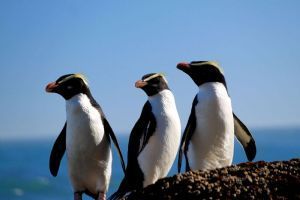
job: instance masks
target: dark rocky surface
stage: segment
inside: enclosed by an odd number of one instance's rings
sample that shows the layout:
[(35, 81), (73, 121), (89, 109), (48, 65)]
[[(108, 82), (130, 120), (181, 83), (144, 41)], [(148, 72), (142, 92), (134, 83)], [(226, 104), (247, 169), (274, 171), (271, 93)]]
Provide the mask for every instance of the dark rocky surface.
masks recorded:
[(243, 163), (227, 167), (209, 171), (192, 171), (162, 179), (140, 191), (132, 192), (125, 200), (161, 200), (178, 199), (182, 200), (195, 199), (248, 199), (300, 199), (300, 159), (294, 159), (289, 161), (265, 162), (264, 161)]

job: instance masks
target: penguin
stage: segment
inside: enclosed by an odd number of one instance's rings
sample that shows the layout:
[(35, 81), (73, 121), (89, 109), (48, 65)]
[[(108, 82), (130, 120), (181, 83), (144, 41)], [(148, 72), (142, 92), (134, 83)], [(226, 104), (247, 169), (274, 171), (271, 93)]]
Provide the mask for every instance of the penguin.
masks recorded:
[(53, 176), (57, 176), (61, 160), (66, 150), (69, 176), (74, 192), (74, 200), (81, 200), (83, 192), (95, 199), (100, 200), (106, 199), (106, 193), (110, 182), (112, 162), (112, 154), (110, 144), (112, 140), (115, 145), (118, 152), (123, 170), (125, 171), (125, 166), (122, 154), (116, 137), (103, 112), (100, 106), (93, 97), (90, 91), (86, 78), (81, 74), (68, 74), (60, 77), (54, 82), (47, 84), (45, 91), (51, 93), (57, 93), (65, 99), (66, 103), (66, 122), (61, 132), (57, 138), (53, 146), (50, 157), (49, 164), (50, 171)]
[(190, 115), (181, 140), (178, 163), (178, 173), (181, 169), (182, 158), (184, 154), (186, 165), (186, 171), (193, 170), (209, 170), (223, 167), (231, 165), (232, 163), (234, 151), (234, 135), (235, 135), (243, 147), (248, 160), (251, 161), (255, 158), (256, 152), (256, 147), (254, 139), (248, 129), (238, 117), (232, 111), (231, 99), (229, 96), (223, 71), (217, 62), (210, 61), (196, 61), (189, 63), (179, 63), (176, 67), (191, 77), (194, 82), (198, 86), (199, 90), (193, 101)]
[(124, 177), (118, 189), (109, 199), (111, 200), (120, 199), (131, 191), (141, 189), (156, 182), (157, 180), (166, 176), (171, 168), (179, 148), (181, 133), (181, 125), (179, 116), (177, 110), (174, 97), (168, 86), (167, 81), (162, 73), (151, 73), (145, 75), (135, 83), (135, 87), (143, 90), (147, 94), (148, 99), (144, 105), (140, 116), (133, 128), (130, 135), (128, 146), (128, 150), (127, 165)]

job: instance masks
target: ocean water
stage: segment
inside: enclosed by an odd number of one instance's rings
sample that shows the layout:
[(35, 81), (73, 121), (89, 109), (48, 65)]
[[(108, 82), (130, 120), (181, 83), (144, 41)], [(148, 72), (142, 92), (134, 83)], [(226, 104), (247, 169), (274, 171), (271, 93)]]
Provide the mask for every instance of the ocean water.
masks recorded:
[[(58, 200), (73, 199), (71, 186), (67, 174), (66, 157), (62, 161), (59, 173), (57, 177), (52, 177), (49, 171), (48, 164), (49, 155), (54, 141), (54, 139), (37, 140), (0, 141), (0, 200), (16, 200), (20, 199), (25, 200)], [(288, 160), (292, 158), (300, 158), (300, 128), (296, 129), (266, 129), (252, 130), (257, 146), (257, 155), (254, 161), (262, 160), (269, 161), (284, 160)], [(119, 160), (114, 150), (113, 172), (108, 194), (109, 195), (116, 190), (123, 176)], [(247, 161), (243, 150), (239, 143), (235, 142), (235, 149), (234, 164)], [(122, 150), (126, 155), (128, 136), (126, 135), (118, 136)], [(177, 159), (169, 174), (171, 176), (176, 174)], [(84, 195), (84, 199), (90, 199), (90, 198)]]

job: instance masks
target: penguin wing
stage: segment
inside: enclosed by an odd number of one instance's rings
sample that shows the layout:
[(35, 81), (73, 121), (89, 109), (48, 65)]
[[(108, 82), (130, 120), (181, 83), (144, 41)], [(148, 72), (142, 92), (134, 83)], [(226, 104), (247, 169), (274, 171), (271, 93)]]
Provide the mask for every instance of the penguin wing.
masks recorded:
[(116, 137), (113, 130), (112, 129), (107, 120), (105, 117), (102, 118), (104, 126), (105, 134), (108, 134), (109, 136), (112, 140), (116, 148), (119, 155), (123, 171), (125, 174), (125, 164), (122, 153), (120, 148)]
[(109, 142), (111, 138), (116, 148), (119, 155), (123, 171), (125, 172), (125, 164), (122, 153), (120, 148), (116, 137), (113, 130), (112, 129), (105, 116), (103, 111), (102, 110), (100, 106), (95, 99), (91, 96), (90, 95), (90, 100), (92, 105), (97, 109), (100, 114), (103, 123), (104, 129), (104, 133)]
[(139, 118), (135, 124), (131, 132), (128, 145), (127, 164), (125, 175), (117, 191), (109, 197), (109, 200), (116, 200), (122, 197), (128, 192), (135, 189), (139, 189), (143, 187), (144, 175), (138, 163), (138, 156), (143, 149), (146, 145), (149, 139), (153, 134), (155, 130), (156, 124), (155, 118), (151, 110), (152, 110), (151, 104), (147, 101), (144, 106), (141, 114)]
[(67, 122), (66, 122), (62, 130), (56, 140), (54, 144), (50, 155), (49, 166), (51, 174), (55, 177), (56, 177), (58, 172), (61, 160), (65, 152), (66, 148), (66, 130)]
[(134, 157), (137, 158), (137, 157), (144, 148), (148, 142), (150, 137), (152, 136), (155, 130), (156, 126), (156, 121), (154, 116), (152, 112), (152, 108), (150, 103), (151, 102), (147, 101), (144, 106), (140, 117), (133, 128), (131, 132), (130, 137), (128, 148), (128, 153), (131, 152)]
[(251, 134), (247, 127), (243, 124), (239, 118), (233, 113), (234, 119), (234, 131), (235, 135), (240, 143), (241, 143), (243, 147), (249, 161), (251, 161), (255, 158), (256, 152), (256, 145), (254, 139)]
[(195, 130), (196, 126), (196, 122), (195, 107), (197, 104), (198, 103), (197, 96), (196, 96), (193, 101), (191, 112), (190, 116), (189, 117), (187, 125), (185, 128), (182, 138), (179, 151), (178, 164), (178, 172), (179, 174), (181, 170), (182, 158), (182, 154), (184, 154), (186, 162), (186, 171), (188, 171), (190, 170), (189, 161), (188, 163), (187, 153), (190, 140)]

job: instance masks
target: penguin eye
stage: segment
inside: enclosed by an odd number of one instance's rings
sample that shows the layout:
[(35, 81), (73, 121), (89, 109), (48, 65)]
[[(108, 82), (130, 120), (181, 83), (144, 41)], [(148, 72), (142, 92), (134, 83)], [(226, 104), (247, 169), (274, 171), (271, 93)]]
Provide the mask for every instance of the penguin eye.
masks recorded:
[(69, 85), (67, 87), (68, 91), (69, 90), (73, 89), (73, 86)]

